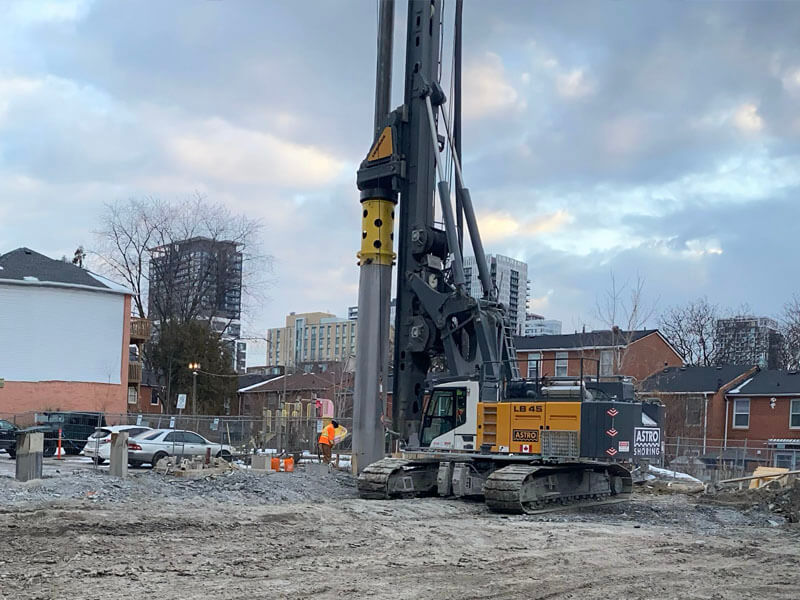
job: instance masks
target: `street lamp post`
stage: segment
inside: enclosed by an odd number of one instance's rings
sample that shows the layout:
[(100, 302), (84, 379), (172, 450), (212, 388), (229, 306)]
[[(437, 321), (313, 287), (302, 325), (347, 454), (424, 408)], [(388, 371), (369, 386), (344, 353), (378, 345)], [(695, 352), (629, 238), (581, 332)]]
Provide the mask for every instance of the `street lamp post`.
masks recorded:
[(192, 406), (193, 414), (197, 416), (197, 376), (201, 366), (198, 362), (192, 362), (194, 363), (189, 363), (188, 367), (192, 370), (193, 378), (193, 385)]

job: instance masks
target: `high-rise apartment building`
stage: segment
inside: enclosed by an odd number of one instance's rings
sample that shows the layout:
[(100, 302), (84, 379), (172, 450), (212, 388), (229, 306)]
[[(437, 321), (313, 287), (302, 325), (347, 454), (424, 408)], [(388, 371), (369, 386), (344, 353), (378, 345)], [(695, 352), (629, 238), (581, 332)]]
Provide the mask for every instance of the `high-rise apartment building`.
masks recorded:
[(231, 365), (234, 371), (245, 373), (246, 345), (236, 340), (241, 334), (242, 256), (237, 242), (215, 240), (204, 237), (196, 237), (157, 247), (151, 250), (149, 274), (148, 312), (154, 328), (154, 335), (158, 335), (161, 320), (175, 318), (181, 321), (195, 320), (209, 322), (212, 329), (219, 333), (231, 356)]
[(302, 363), (315, 362), (342, 361), (356, 354), (356, 343), (357, 320), (337, 317), (333, 314), (321, 312), (290, 314), (286, 318), (285, 327), (268, 329), (267, 334), (267, 366), (285, 366), (294, 367)]
[(223, 339), (232, 340), (240, 336), (241, 321), (242, 269), (242, 253), (237, 242), (214, 240), (203, 236), (175, 242), (152, 249), (149, 270), (150, 281), (148, 303), (149, 316), (157, 328), (161, 319), (172, 318), (206, 320), (210, 321), (214, 329), (222, 334)]
[(562, 321), (551, 319), (545, 319), (543, 316), (531, 313), (527, 313), (526, 316), (524, 335), (528, 337), (543, 335), (562, 335)]
[[(493, 283), (498, 289), (498, 300), (509, 309), (510, 323), (516, 335), (523, 335), (526, 319), (526, 308), (528, 296), (528, 268), (526, 263), (501, 255), (488, 254), (487, 259), (488, 265)], [(464, 266), (467, 289), (472, 297), (479, 298), (483, 295), (476, 261), (474, 257), (465, 257)]]
[(746, 315), (742, 315), (718, 320), (715, 325), (715, 344), (718, 351), (717, 364), (755, 365), (763, 368), (774, 369), (781, 367), (781, 354), (783, 338), (778, 328), (778, 323), (773, 319), (766, 317), (757, 317)]

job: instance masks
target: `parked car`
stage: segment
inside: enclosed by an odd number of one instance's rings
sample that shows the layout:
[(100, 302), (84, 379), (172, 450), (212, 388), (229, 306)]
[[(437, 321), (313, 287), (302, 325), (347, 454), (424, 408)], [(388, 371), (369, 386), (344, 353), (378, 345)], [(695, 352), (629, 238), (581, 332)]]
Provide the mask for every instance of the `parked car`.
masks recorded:
[(99, 412), (74, 412), (48, 411), (42, 413), (38, 413), (36, 426), (37, 430), (49, 432), (46, 437), (58, 437), (58, 429), (61, 429), (62, 447), (65, 454), (78, 455), (83, 449), (87, 439), (97, 428), (106, 426), (104, 414)]
[(129, 464), (133, 467), (140, 466), (145, 463), (149, 463), (154, 466), (160, 460), (168, 456), (176, 456), (187, 457), (206, 454), (207, 449), (211, 448), (211, 455), (230, 461), (233, 455), (233, 448), (226, 444), (215, 443), (194, 432), (184, 430), (158, 429), (150, 432), (144, 432), (128, 442), (128, 454)]
[(17, 434), (27, 432), (40, 432), (44, 433), (44, 438), (43, 455), (49, 457), (55, 455), (57, 444), (57, 433), (54, 434), (49, 428), (45, 427), (37, 426), (21, 429), (14, 424), (6, 420), (0, 420), (0, 449), (5, 450), (12, 460), (16, 457)]
[(16, 439), (16, 435), (18, 428), (16, 425), (8, 421), (0, 419), (0, 450), (4, 450), (10, 454), (13, 459), (15, 455)]
[(110, 445), (112, 433), (127, 432), (129, 436), (129, 439), (148, 431), (152, 431), (152, 428), (139, 425), (121, 425), (115, 426), (98, 427), (89, 437), (83, 450), (83, 455), (92, 459), (97, 464), (101, 464), (110, 459)]

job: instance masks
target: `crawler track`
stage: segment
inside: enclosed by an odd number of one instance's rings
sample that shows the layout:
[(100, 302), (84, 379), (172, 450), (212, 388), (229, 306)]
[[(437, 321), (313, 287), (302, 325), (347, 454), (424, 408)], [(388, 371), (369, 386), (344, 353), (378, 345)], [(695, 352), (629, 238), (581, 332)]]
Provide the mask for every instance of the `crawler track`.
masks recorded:
[(396, 475), (412, 462), (411, 461), (397, 458), (385, 458), (370, 465), (359, 474), (357, 481), (358, 492), (361, 498), (368, 499), (386, 499), (390, 498), (389, 487), (389, 481), (392, 475)]
[(521, 514), (538, 514), (582, 506), (591, 506), (618, 502), (629, 498), (630, 478), (628, 472), (620, 467), (611, 467), (587, 464), (562, 467), (555, 467), (528, 465), (512, 465), (499, 469), (490, 475), (483, 488), (486, 505), (494, 512)]

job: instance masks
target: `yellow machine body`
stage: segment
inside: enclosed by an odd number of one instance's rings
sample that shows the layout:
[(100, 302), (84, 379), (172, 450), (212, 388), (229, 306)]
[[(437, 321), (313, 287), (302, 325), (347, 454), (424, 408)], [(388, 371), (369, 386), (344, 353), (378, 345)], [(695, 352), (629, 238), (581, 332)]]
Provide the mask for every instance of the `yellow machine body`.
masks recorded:
[(491, 452), (498, 452), (540, 454), (541, 450), (541, 432), (547, 430), (577, 432), (580, 438), (581, 402), (577, 401), (521, 402), (478, 403), (477, 436), (477, 449), (484, 444), (491, 444)]

